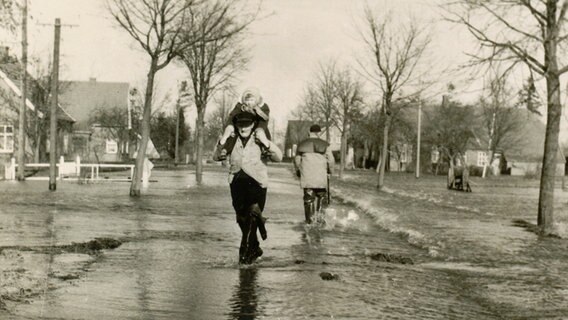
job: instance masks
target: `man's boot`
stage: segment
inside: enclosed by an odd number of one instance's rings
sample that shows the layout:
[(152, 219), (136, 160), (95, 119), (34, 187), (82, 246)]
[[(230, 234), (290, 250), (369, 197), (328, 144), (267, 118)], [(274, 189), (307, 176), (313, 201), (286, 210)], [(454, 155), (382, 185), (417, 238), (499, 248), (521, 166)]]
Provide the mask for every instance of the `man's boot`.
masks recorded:
[(259, 231), (263, 240), (267, 240), (267, 232), (265, 226), (266, 218), (262, 216), (262, 212), (258, 204), (254, 203), (250, 208), (250, 212), (252, 216), (256, 221)]
[(314, 202), (312, 201), (304, 201), (305, 220), (307, 224), (311, 224), (312, 222), (312, 218), (314, 214)]
[(244, 264), (250, 264), (259, 257), (262, 256), (263, 252), (260, 248), (256, 233), (257, 231), (257, 219), (249, 215), (243, 222), (242, 227), (241, 225), (242, 235), (241, 246), (239, 252), (239, 263)]
[(241, 230), (242, 235), (239, 250), (239, 263), (245, 263), (246, 259), (247, 247), (248, 247), (247, 243), (247, 239), (246, 235), (248, 234), (249, 224), (244, 220), (246, 219), (239, 219), (238, 224)]

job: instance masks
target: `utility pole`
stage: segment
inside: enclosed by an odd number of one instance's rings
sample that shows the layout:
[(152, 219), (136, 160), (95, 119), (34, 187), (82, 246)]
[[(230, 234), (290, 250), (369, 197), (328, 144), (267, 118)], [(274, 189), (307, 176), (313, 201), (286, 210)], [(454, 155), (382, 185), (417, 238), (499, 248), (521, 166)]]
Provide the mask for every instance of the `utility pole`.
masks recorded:
[(421, 140), (421, 117), (422, 101), (423, 100), (419, 99), (418, 104), (417, 126), (417, 143), (416, 162), (415, 177), (418, 179), (420, 176), (420, 160)]
[(61, 25), (60, 18), (55, 18), (54, 37), (53, 71), (51, 94), (50, 131), (50, 161), (49, 184), (49, 190), (54, 191), (56, 190), (56, 161), (57, 156), (56, 152), (57, 132), (57, 117), (58, 95), (59, 61), (60, 33)]
[(180, 98), (178, 94), (178, 98), (176, 104), (176, 127), (175, 144), (175, 148), (174, 167), (179, 161), (179, 130), (180, 122), (179, 124), (180, 116)]
[(178, 92), (178, 98), (176, 104), (176, 125), (175, 148), (175, 152), (174, 165), (179, 162), (179, 136), (180, 118), (180, 114), (181, 110), (187, 106), (188, 104), (187, 81), (181, 81), (180, 86)]
[(489, 164), (490, 165), (493, 159), (492, 148), (494, 132), (495, 130), (496, 113), (494, 110), (492, 117), (492, 121), (490, 131), (489, 141), (488, 148), (488, 152), (487, 156), (489, 157), (489, 160), (485, 162), (482, 173), (482, 178), (486, 177), (487, 168)]
[(22, 21), (22, 60), (21, 83), (21, 103), (19, 115), (18, 149), (18, 167), (17, 180), (21, 181), (25, 180), (24, 170), (25, 172), (25, 163), (26, 127), (26, 114), (27, 108), (26, 104), (27, 98), (27, 48), (28, 45), (27, 40), (27, 27), (28, 5), (27, 0), (24, 0), (23, 4)]

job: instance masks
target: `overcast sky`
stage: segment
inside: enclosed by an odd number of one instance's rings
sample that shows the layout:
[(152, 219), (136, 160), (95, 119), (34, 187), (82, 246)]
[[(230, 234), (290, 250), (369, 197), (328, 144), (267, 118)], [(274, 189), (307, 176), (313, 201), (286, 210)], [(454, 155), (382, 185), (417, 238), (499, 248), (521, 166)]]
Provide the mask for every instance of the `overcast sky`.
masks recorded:
[[(364, 47), (357, 29), (358, 22), (363, 16), (363, 9), (366, 2), (380, 14), (390, 10), (406, 16), (410, 14), (434, 35), (430, 48), (429, 61), (435, 68), (463, 63), (466, 58), (464, 53), (474, 47), (466, 32), (441, 21), (440, 12), (435, 5), (437, 0), (263, 0), (263, 18), (252, 25), (250, 43), (253, 57), (248, 70), (243, 73), (237, 86), (240, 91), (249, 85), (258, 87), (269, 105), (279, 128), (284, 127), (290, 111), (297, 106), (307, 81), (312, 79), (319, 63), (335, 59), (339, 64), (352, 67), (356, 71), (359, 67), (355, 59), (365, 55)], [(93, 76), (100, 81), (128, 82), (132, 85), (143, 86), (148, 67), (148, 59), (136, 46), (126, 33), (117, 27), (104, 8), (104, 0), (29, 0), (31, 20), (29, 31), (31, 56), (40, 57), (45, 61), (52, 51), (54, 18), (59, 17), (66, 26), (62, 27), (61, 60), (61, 78), (68, 80), (87, 80)], [(160, 92), (175, 91), (176, 83), (188, 76), (182, 67), (173, 66), (159, 72), (158, 83)], [(457, 86), (460, 90), (467, 91), (471, 97), (476, 94), (476, 86)], [(12, 48), (19, 53), (18, 39), (13, 39)], [(453, 79), (443, 79), (445, 83)]]

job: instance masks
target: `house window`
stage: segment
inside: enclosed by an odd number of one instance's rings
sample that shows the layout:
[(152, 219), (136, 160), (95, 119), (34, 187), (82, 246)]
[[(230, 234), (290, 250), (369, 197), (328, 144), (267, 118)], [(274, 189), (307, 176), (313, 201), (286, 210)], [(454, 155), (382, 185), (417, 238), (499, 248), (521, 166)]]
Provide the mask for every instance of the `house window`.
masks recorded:
[(116, 141), (112, 140), (106, 140), (106, 153), (109, 154), (117, 154), (118, 152), (118, 145)]
[(482, 151), (478, 151), (477, 154), (477, 165), (479, 166), (483, 166), (487, 165), (488, 161), (487, 152)]
[(0, 125), (0, 152), (3, 153), (9, 153), (14, 151), (14, 133), (13, 126), (11, 125)]

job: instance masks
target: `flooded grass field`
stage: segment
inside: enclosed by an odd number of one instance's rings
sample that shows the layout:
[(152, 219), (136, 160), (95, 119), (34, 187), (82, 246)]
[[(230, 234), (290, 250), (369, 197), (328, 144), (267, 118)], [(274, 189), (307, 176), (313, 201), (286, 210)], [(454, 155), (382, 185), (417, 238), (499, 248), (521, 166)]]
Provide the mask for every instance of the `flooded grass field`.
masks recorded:
[[(418, 180), (406, 175), (387, 175), (387, 190), (379, 193), (374, 187), (375, 175), (369, 172), (350, 172), (343, 181), (333, 180), (333, 204), (326, 212), (326, 226), (319, 228), (308, 228), (303, 224), (302, 191), (286, 165), (270, 167), (271, 180), (266, 211), (269, 239), (263, 242), (264, 256), (252, 266), (240, 267), (237, 262), (240, 235), (231, 206), (226, 174), (221, 167), (206, 167), (203, 186), (196, 187), (191, 170), (153, 171), (155, 181), (139, 200), (128, 197), (129, 183), (78, 184), (69, 182), (60, 183), (56, 192), (47, 192), (47, 183), (34, 181), (22, 183), (0, 182), (0, 318), (15, 319), (426, 319), (567, 319), (568, 309), (568, 239), (542, 238), (525, 230), (519, 220), (530, 224), (536, 221), (537, 182), (500, 178), (474, 180), (474, 192), (470, 194), (446, 190), (444, 177), (425, 177)], [(558, 233), (564, 237), (568, 218), (568, 194), (557, 189), (556, 213)]]

